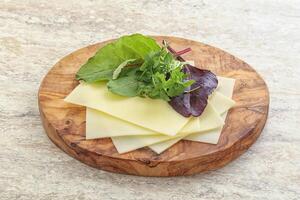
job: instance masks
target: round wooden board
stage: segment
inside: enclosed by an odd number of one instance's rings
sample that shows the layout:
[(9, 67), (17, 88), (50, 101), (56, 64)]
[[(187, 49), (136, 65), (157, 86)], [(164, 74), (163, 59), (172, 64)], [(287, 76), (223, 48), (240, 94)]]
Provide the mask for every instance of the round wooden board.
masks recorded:
[(233, 56), (217, 48), (197, 42), (185, 39), (174, 37), (156, 36), (155, 38), (160, 44), (163, 38), (170, 42), (171, 46), (176, 50), (180, 50), (188, 47), (192, 47), (192, 51), (183, 57), (187, 60), (194, 60), (197, 67), (208, 69), (221, 76), (235, 78), (236, 80), (233, 97), (237, 104), (229, 112), (226, 119), (226, 124), (223, 129), (221, 136), (217, 145), (188, 141), (181, 141), (171, 147), (160, 155), (156, 154), (147, 147), (124, 154), (119, 154), (110, 139), (85, 140), (85, 107), (78, 106), (64, 102), (63, 99), (79, 84), (75, 79), (75, 74), (81, 66), (101, 47), (112, 40), (107, 41), (86, 47), (76, 51), (65, 57), (56, 64), (48, 73), (41, 84), (38, 96), (39, 100), (39, 107), (43, 125), (49, 138), (60, 148), (73, 157), (93, 167), (112, 172), (146, 176), (170, 176), (189, 175), (209, 170), (220, 168), (236, 158), (249, 148), (255, 141), (260, 134), (265, 124), (268, 115), (269, 99), (269, 95), (267, 87), (264, 81), (253, 68), (244, 62)]

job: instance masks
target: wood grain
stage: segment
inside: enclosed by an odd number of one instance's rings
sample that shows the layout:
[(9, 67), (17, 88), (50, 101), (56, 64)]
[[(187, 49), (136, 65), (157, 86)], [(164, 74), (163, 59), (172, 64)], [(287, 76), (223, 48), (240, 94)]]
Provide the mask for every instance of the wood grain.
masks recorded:
[(156, 39), (159, 43), (164, 39), (170, 42), (173, 48), (180, 50), (186, 47), (191, 47), (193, 51), (185, 56), (185, 60), (194, 60), (197, 67), (208, 69), (221, 76), (235, 78), (236, 82), (234, 90), (233, 98), (237, 103), (236, 107), (229, 111), (226, 120), (226, 124), (223, 128), (219, 143), (215, 145), (189, 141), (181, 141), (159, 155), (155, 153), (148, 148), (144, 148), (124, 154), (118, 154), (110, 139), (85, 140), (85, 108), (64, 102), (63, 99), (79, 84), (75, 79), (75, 74), (82, 64), (101, 47), (109, 41), (104, 42), (89, 46), (76, 51), (65, 57), (56, 64), (48, 73), (41, 84), (38, 96), (40, 113), (46, 133), (55, 144), (67, 153), (77, 159), (91, 166), (104, 170), (113, 172), (146, 176), (169, 176), (190, 175), (204, 171), (217, 169), (225, 165), (236, 158), (249, 148), (255, 141), (260, 134), (265, 124), (267, 118), (269, 105), (269, 95), (267, 87), (263, 79), (259, 76), (257, 72), (246, 63), (235, 57), (217, 48), (197, 42), (180, 38), (173, 37), (157, 36)]

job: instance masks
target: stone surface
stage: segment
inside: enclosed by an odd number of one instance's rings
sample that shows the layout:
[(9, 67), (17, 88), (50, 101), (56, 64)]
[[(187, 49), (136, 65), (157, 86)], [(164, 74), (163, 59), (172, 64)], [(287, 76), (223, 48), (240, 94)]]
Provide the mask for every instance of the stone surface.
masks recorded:
[[(220, 0), (203, 1), (199, 0), (183, 1), (150, 1), (146, 0), (134, 1), (61, 1), (57, 0), (49, 1), (28, 0), (24, 1), (8, 1), (0, 0), (0, 178), (0, 200), (17, 199), (62, 199), (66, 200), (115, 199), (200, 199), (234, 200), (239, 199), (293, 200), (300, 199), (300, 130), (300, 65), (300, 2), (296, 0), (266, 1), (245, 1), (233, 0), (224, 2)], [(248, 151), (235, 161), (220, 170), (188, 177), (162, 178), (148, 178), (114, 174), (91, 168), (68, 156), (49, 141), (41, 125), (37, 104), (37, 91), (42, 78), (55, 62), (65, 55), (83, 46), (134, 32), (158, 35), (172, 35), (196, 40), (219, 47), (237, 56), (249, 63), (264, 77), (269, 87), (271, 99), (269, 118), (261, 137)]]

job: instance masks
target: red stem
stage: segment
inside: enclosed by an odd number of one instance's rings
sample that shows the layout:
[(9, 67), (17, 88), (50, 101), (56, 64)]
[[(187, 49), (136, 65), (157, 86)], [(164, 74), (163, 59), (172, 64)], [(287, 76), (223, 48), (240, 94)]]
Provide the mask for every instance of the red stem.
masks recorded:
[(167, 44), (167, 48), (177, 59), (178, 60), (182, 62), (186, 62), (185, 61), (180, 55), (177, 55), (176, 51), (171, 47), (168, 45)]
[(185, 61), (181, 56), (181, 55), (190, 51), (191, 51), (191, 48), (187, 48), (178, 52), (176, 52), (173, 48), (169, 46), (167, 42), (164, 40), (163, 39), (163, 44), (166, 46), (170, 53), (172, 53), (177, 59), (178, 60), (182, 62), (186, 62)]
[(184, 49), (175, 53), (177, 54), (175, 55), (179, 56), (184, 54), (192, 50), (191, 48), (187, 48), (185, 49)]

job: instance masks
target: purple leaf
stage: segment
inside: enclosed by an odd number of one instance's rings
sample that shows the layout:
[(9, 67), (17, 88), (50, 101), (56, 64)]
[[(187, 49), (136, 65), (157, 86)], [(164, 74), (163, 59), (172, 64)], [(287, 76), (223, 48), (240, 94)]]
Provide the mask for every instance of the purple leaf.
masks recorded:
[(182, 115), (186, 117), (193, 116), (197, 117), (201, 115), (207, 105), (207, 101), (208, 97), (216, 88), (218, 84), (217, 76), (208, 70), (199, 69), (188, 64), (182, 69), (188, 76), (187, 80), (195, 80), (195, 83), (188, 88), (186, 90), (183, 94), (172, 98), (169, 103), (173, 108), (175, 110)]
[[(186, 117), (190, 117), (191, 115), (196, 117), (201, 115), (207, 105), (208, 96), (215, 90), (218, 84), (217, 78), (215, 74), (208, 70), (200, 69), (188, 64), (184, 66), (183, 70), (188, 76), (187, 80), (195, 80), (195, 83), (188, 88), (186, 90), (183, 94), (172, 98), (169, 103), (173, 108), (175, 110), (182, 115)], [(167, 48), (178, 60), (183, 62), (185, 61), (173, 48), (169, 46), (166, 41)]]

